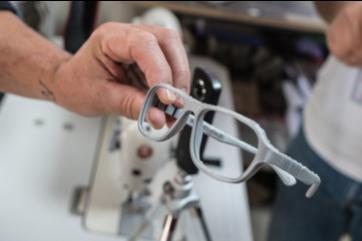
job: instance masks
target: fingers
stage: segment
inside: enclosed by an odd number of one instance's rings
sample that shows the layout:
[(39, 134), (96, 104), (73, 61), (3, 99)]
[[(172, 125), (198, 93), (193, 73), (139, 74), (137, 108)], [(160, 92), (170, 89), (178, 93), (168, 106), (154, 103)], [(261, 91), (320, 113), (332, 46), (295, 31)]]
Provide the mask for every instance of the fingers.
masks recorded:
[[(117, 23), (108, 23), (99, 27), (92, 36), (98, 44), (98, 50), (93, 53), (97, 56), (116, 80), (119, 76), (126, 79), (130, 76), (136, 77), (120, 83), (109, 81), (105, 85), (106, 101), (101, 105), (106, 109), (113, 113), (118, 113), (126, 116), (135, 119), (140, 111), (144, 100), (144, 94), (141, 90), (142, 80), (137, 83), (133, 83), (133, 79), (145, 76), (146, 84), (150, 87), (156, 84), (163, 83), (169, 84), (188, 92), (190, 88), (190, 73), (188, 59), (180, 37), (179, 35), (172, 31), (160, 27), (148, 26), (140, 26)], [(162, 127), (167, 121), (166, 117), (163, 112), (156, 109), (151, 109), (148, 118), (154, 127)], [(165, 104), (172, 104), (178, 101), (175, 94), (165, 89), (160, 89), (157, 94), (161, 102)], [(118, 66), (121, 66), (122, 71), (117, 71)], [(117, 64), (108, 63), (112, 61)], [(100, 57), (97, 55), (104, 55)]]
[(344, 62), (351, 65), (362, 65), (362, 40), (361, 42), (362, 34), (361, 30), (362, 10), (362, 4), (353, 4), (347, 7), (334, 19), (327, 32), (327, 43), (330, 50), (335, 56)]
[[(137, 119), (143, 105), (145, 96), (143, 92), (130, 86), (109, 81), (105, 81), (103, 88), (100, 88), (101, 93), (98, 95), (102, 96), (100, 103), (100, 109), (107, 111), (105, 112), (120, 114), (128, 118), (133, 119)], [(152, 108), (147, 115), (147, 117), (152, 126), (158, 129), (162, 127), (166, 122), (166, 118), (163, 112), (155, 108)]]
[(166, 117), (164, 113), (160, 110), (156, 108), (152, 107), (147, 115), (147, 121), (149, 121), (154, 128), (159, 129), (160, 129), (165, 125), (166, 121)]
[[(116, 62), (122, 62), (131, 63), (136, 62), (144, 74), (150, 86), (159, 83), (173, 84), (171, 67), (169, 65), (165, 56), (158, 43), (158, 41), (154, 35), (148, 32), (120, 24), (113, 24), (108, 28), (111, 28), (114, 34), (105, 35), (101, 43), (102, 52)], [(166, 104), (172, 103), (175, 98), (172, 94), (165, 91), (159, 93), (160, 100)]]
[(145, 95), (140, 91), (130, 86), (109, 81), (106, 81), (103, 88), (99, 90), (103, 93), (98, 94), (103, 97), (102, 100), (103, 100), (100, 104), (102, 109), (106, 109), (110, 113), (115, 113), (120, 114), (129, 118), (134, 119), (138, 118), (138, 115), (142, 107), (144, 101)]
[(183, 89), (188, 93), (190, 86), (190, 82), (191, 76), (188, 59), (180, 35), (175, 31), (155, 26), (145, 25), (136, 25), (136, 27), (145, 31), (152, 33), (156, 37), (163, 52), (171, 68), (172, 74), (173, 85), (179, 89)]
[[(100, 31), (103, 35), (101, 43), (101, 48), (103, 53), (115, 61), (125, 63), (136, 63), (145, 75), (149, 87), (159, 83), (164, 83), (173, 85), (188, 92), (190, 85), (190, 73), (188, 59), (180, 37), (176, 32), (166, 29), (160, 27), (152, 26), (130, 25), (117, 23), (109, 23), (101, 26), (102, 30)], [(174, 101), (172, 94), (166, 92), (159, 95), (162, 102), (171, 103)], [(104, 34), (110, 32), (111, 30), (112, 34)]]

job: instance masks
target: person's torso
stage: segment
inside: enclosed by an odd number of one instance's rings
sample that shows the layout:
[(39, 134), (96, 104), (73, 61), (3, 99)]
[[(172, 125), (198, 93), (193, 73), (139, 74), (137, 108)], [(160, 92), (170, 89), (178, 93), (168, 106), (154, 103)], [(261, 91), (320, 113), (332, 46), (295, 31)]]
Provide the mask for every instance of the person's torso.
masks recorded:
[(343, 173), (359, 181), (362, 181), (362, 78), (362, 69), (354, 68), (345, 65), (333, 57), (330, 57), (318, 74), (318, 80), (312, 95), (308, 101), (305, 110), (305, 122), (304, 126), (306, 137), (312, 148), (333, 166)]

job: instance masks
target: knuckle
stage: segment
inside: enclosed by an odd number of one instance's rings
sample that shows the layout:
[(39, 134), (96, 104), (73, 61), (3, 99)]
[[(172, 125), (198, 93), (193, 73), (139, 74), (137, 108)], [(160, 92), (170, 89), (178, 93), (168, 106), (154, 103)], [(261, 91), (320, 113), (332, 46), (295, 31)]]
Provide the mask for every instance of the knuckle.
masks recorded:
[(170, 68), (160, 68), (160, 69), (156, 74), (158, 75), (154, 77), (156, 78), (154, 79), (158, 79), (159, 81), (159, 82), (163, 83), (167, 83), (171, 84), (172, 82), (172, 73)]
[(103, 32), (113, 31), (116, 28), (120, 26), (120, 23), (116, 22), (108, 22), (101, 24), (96, 30), (96, 31)]
[(106, 22), (108, 23), (104, 23), (97, 27), (93, 33), (91, 34), (91, 38), (100, 39), (100, 40), (107, 39), (111, 36), (112, 36), (116, 29), (120, 29), (118, 28), (122, 25), (121, 23), (113, 22)]
[(162, 38), (163, 36), (164, 40), (169, 41), (181, 41), (181, 37), (179, 33), (177, 31), (169, 29), (164, 29), (162, 34)]
[(134, 102), (134, 98), (131, 97), (133, 96), (127, 95), (126, 96), (125, 95), (121, 104), (121, 108), (120, 113), (124, 114), (126, 117), (135, 118), (134, 112), (133, 110)]
[(169, 67), (157, 67), (157, 70), (151, 71), (149, 72), (148, 77), (148, 81), (151, 86), (158, 83), (163, 83), (172, 84), (172, 73)]
[(156, 44), (157, 43), (157, 39), (153, 34), (143, 31), (138, 31), (136, 35), (134, 35), (135, 41), (141, 41), (147, 46), (152, 46)]
[(190, 81), (191, 77), (191, 73), (189, 69), (183, 69), (181, 70), (180, 70), (178, 74), (178, 78), (183, 82), (189, 83), (188, 82)]

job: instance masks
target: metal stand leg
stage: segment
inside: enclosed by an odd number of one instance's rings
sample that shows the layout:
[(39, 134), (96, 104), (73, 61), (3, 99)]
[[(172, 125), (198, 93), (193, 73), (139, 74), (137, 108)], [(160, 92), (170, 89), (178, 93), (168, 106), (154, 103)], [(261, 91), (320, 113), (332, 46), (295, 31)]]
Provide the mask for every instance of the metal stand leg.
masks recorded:
[[(211, 241), (211, 237), (205, 220), (202, 211), (200, 207), (191, 207), (182, 211), (182, 212), (178, 214), (181, 215), (183, 211), (189, 211), (191, 215), (192, 216), (197, 218), (197, 225), (196, 223), (192, 226), (198, 227), (200, 228), (198, 233), (203, 236), (201, 240), (197, 239), (197, 241)], [(179, 216), (171, 215), (173, 214), (167, 214), (165, 218), (164, 226), (163, 227), (161, 236), (160, 241), (173, 241), (174, 235), (177, 227)]]
[(171, 214), (168, 214), (165, 219), (164, 228), (163, 228), (161, 236), (160, 241), (172, 241), (175, 231), (177, 224), (178, 219)]
[[(200, 227), (199, 231), (201, 231), (198, 236), (202, 239), (197, 239), (197, 241), (211, 241), (211, 237), (202, 211), (200, 205), (199, 199), (193, 191), (193, 185), (191, 179), (191, 177), (180, 172), (175, 178), (175, 182), (171, 183), (170, 181), (164, 183), (161, 206), (162, 206), (166, 209), (168, 214), (165, 217), (163, 227), (161, 233), (160, 241), (173, 241), (176, 231), (177, 226), (179, 222), (179, 219), (184, 211), (189, 211), (194, 213), (190, 216), (196, 217), (199, 224), (194, 226)], [(145, 228), (149, 225), (154, 214), (147, 217), (144, 223), (140, 226), (136, 232), (129, 240), (131, 241), (137, 240)]]
[(204, 234), (205, 238), (207, 241), (211, 241), (211, 236), (208, 229), (205, 218), (204, 217), (203, 212), (201, 208), (202, 207), (195, 207), (194, 209), (199, 219), (202, 230)]

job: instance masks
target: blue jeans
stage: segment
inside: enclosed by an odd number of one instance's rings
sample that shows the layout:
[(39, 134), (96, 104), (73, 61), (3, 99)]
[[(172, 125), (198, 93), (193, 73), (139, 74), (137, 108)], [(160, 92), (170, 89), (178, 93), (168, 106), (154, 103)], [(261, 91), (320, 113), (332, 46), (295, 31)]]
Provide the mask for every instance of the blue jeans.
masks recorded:
[(279, 184), (279, 190), (274, 205), (269, 232), (268, 241), (337, 241), (343, 233), (349, 233), (353, 241), (362, 241), (362, 184), (353, 180), (339, 172), (328, 164), (312, 150), (306, 140), (302, 129), (299, 134), (291, 144), (289, 148), (288, 154), (308, 167), (312, 170), (319, 174), (322, 182), (320, 188), (312, 198), (308, 199), (304, 196), (308, 186), (299, 183), (295, 186), (289, 187)]

